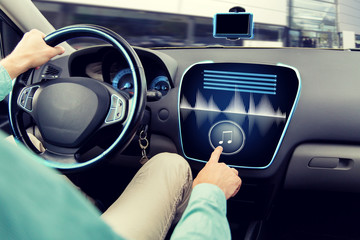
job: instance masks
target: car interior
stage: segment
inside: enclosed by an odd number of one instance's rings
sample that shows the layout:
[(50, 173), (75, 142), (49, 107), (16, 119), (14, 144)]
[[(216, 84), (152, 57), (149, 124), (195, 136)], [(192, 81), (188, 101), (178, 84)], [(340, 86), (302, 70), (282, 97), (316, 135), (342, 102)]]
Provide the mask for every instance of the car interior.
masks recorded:
[[(233, 239), (261, 240), (268, 239), (360, 239), (360, 233), (357, 222), (360, 211), (360, 103), (360, 83), (359, 52), (353, 49), (224, 46), (219, 44), (191, 46), (176, 45), (162, 46), (133, 45), (138, 39), (128, 39), (120, 33), (125, 24), (116, 32), (108, 27), (90, 20), (67, 22), (66, 27), (56, 28), (47, 20), (56, 17), (39, 11), (42, 5), (31, 0), (1, 0), (0, 5), (0, 45), (2, 58), (10, 53), (26, 31), (36, 28), (47, 34), (45, 41), (52, 46), (60, 44), (66, 48), (66, 53), (53, 59), (38, 69), (32, 69), (15, 79), (12, 93), (0, 103), (0, 128), (44, 159), (44, 164), (59, 170), (84, 192), (94, 199), (100, 211), (104, 211), (121, 193), (141, 165), (141, 160), (163, 152), (179, 153), (189, 162), (194, 176), (201, 170), (215, 147), (221, 145), (224, 150), (220, 160), (238, 171), (243, 183), (239, 193), (227, 201), (227, 215)], [(229, 28), (233, 19), (221, 26), (223, 17), (245, 13), (238, 10), (218, 16), (216, 37), (233, 44), (235, 38), (251, 38), (252, 34), (242, 33), (249, 30)], [(44, 148), (39, 149), (31, 136), (35, 136)], [(252, 15), (245, 14), (248, 19), (252, 24)], [(161, 40), (170, 43), (170, 36)]]

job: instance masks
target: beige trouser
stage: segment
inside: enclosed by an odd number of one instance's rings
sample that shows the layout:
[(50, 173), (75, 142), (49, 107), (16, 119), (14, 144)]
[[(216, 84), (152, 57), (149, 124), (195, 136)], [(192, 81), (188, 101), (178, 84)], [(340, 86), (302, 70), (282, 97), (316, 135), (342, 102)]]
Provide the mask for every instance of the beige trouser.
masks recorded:
[[(190, 167), (186, 160), (179, 155), (171, 153), (162, 153), (153, 157), (143, 165), (121, 195), (105, 212), (102, 217), (113, 229), (116, 232), (127, 239), (134, 240), (140, 240), (144, 239), (149, 240), (159, 240), (164, 239), (172, 223), (178, 222), (187, 205), (191, 193), (192, 185), (192, 176)], [(34, 145), (39, 151), (43, 151), (44, 149), (40, 141), (32, 134), (28, 133), (30, 138)], [(7, 141), (14, 142), (13, 136), (8, 136)]]
[(165, 153), (161, 153), (150, 159), (137, 173), (121, 195), (109, 208), (101, 217), (112, 227), (115, 232), (128, 239), (140, 240), (145, 239), (153, 239), (155, 240), (164, 239), (170, 227), (172, 222), (177, 222), (180, 218), (187, 205), (191, 193), (192, 177), (191, 171), (187, 161), (177, 154)]

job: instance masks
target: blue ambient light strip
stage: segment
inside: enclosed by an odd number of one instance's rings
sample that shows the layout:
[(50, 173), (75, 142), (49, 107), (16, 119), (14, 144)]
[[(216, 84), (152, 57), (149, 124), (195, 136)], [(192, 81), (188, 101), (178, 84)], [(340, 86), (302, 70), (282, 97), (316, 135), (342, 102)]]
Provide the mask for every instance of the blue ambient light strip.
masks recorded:
[(250, 73), (238, 72), (220, 71), (208, 70), (204, 70), (204, 83), (203, 88), (206, 89), (218, 90), (243, 92), (265, 94), (276, 95), (276, 89), (277, 75), (269, 74), (262, 74)]

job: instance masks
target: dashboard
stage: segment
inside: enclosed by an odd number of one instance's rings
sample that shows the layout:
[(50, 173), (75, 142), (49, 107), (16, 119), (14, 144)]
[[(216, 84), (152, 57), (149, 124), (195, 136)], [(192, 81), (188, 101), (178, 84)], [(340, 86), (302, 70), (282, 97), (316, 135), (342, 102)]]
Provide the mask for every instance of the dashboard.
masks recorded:
[[(131, 70), (122, 55), (110, 47), (100, 47), (98, 48), (89, 48), (80, 56), (74, 56), (72, 60), (71, 69), (71, 75), (76, 76), (90, 77), (97, 80), (107, 82), (115, 89), (128, 92), (130, 95), (133, 94), (133, 81), (131, 75)], [(138, 53), (144, 68), (147, 81), (147, 90), (161, 94), (161, 96), (165, 96), (172, 87), (170, 80), (170, 74), (165, 66), (156, 55), (152, 55), (146, 52), (138, 50)]]
[[(360, 69), (357, 65), (359, 57), (359, 52), (336, 50), (268, 48), (267, 49), (209, 47), (203, 48), (135, 49), (142, 63), (146, 77), (148, 93), (148, 100), (146, 110), (149, 144), (147, 151), (149, 157), (161, 152), (175, 152), (184, 156), (189, 162), (195, 174), (203, 167), (215, 145), (223, 145), (225, 150), (221, 160), (236, 168), (243, 180), (241, 191), (233, 200), (245, 215), (254, 218), (263, 218), (272, 203), (273, 198), (280, 189), (296, 190), (303, 189), (360, 192), (360, 159), (358, 153), (360, 142), (360, 96), (357, 91), (360, 87)], [(125, 91), (131, 96), (131, 80), (128, 68), (122, 57), (109, 46), (98, 46), (80, 50), (51, 62), (58, 67), (62, 75), (89, 77), (105, 82), (117, 89)], [(133, 141), (125, 151), (114, 156), (114, 161), (121, 165), (136, 163), (141, 156), (137, 141)], [(149, 92), (161, 92), (160, 97), (149, 97)], [(41, 74), (49, 68), (44, 67)]]
[[(356, 89), (360, 89), (360, 69), (356, 66), (359, 53), (340, 50), (296, 49), (265, 49), (209, 47), (185, 49), (181, 48), (159, 49), (152, 50), (140, 48), (134, 48), (142, 63), (146, 77), (148, 92), (157, 91), (161, 93), (160, 98), (151, 98), (146, 105), (149, 116), (150, 143), (148, 152), (150, 156), (160, 152), (177, 152), (183, 155), (198, 169), (207, 161), (207, 157), (215, 146), (211, 142), (227, 144), (242, 141), (235, 150), (230, 148), (223, 156), (224, 160), (241, 171), (242, 176), (257, 179), (269, 178), (284, 175), (288, 165), (292, 166), (291, 158), (296, 148), (305, 143), (323, 144), (332, 146), (336, 149), (340, 144), (356, 145), (360, 143), (360, 108), (358, 104), (360, 97)], [(82, 49), (68, 56), (52, 62), (52, 64), (63, 66), (69, 63), (69, 72), (58, 70), (63, 75), (90, 77), (106, 82), (117, 89), (126, 90), (131, 96), (131, 87), (129, 69), (124, 60), (111, 46), (99, 46)], [(219, 129), (215, 139), (209, 141), (209, 132), (215, 128), (217, 123), (226, 121), (233, 130), (232, 134), (226, 129)], [(48, 68), (44, 67), (41, 74), (45, 76)], [(320, 152), (314, 156), (326, 156), (326, 153)]]

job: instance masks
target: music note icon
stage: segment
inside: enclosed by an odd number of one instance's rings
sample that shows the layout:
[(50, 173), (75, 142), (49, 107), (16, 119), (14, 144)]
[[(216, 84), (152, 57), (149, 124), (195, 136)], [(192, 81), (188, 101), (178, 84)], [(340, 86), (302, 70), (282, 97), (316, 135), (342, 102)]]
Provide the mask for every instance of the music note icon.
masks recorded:
[(225, 139), (228, 139), (227, 142), (229, 144), (233, 143), (232, 142), (232, 140), (233, 132), (231, 131), (223, 131), (222, 134), (222, 138), (219, 142), (220, 145), (223, 144)]

